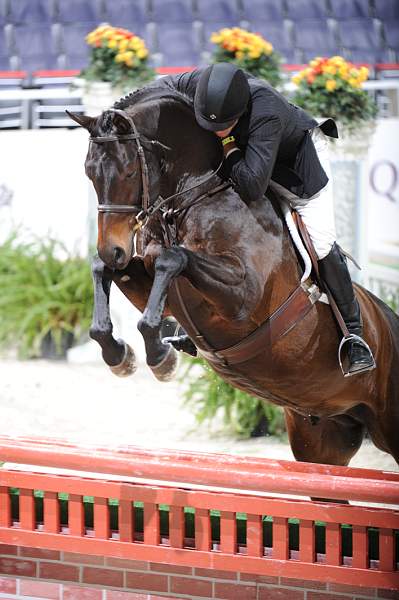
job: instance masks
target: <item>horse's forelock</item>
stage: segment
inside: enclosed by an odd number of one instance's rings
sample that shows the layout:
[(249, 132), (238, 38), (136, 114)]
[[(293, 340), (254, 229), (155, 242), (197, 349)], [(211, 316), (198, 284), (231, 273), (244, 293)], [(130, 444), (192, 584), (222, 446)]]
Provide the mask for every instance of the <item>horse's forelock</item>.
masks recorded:
[(114, 118), (112, 112), (108, 111), (104, 111), (101, 116), (98, 122), (97, 121), (97, 125), (99, 128), (99, 133), (103, 135), (109, 134), (111, 133), (113, 128)]

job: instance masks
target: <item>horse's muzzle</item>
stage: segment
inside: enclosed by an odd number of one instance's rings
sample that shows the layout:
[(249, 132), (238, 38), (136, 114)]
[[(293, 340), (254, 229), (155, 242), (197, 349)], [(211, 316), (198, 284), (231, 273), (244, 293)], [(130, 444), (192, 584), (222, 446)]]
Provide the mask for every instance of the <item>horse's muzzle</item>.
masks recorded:
[(121, 270), (125, 268), (128, 264), (130, 260), (130, 257), (122, 247), (118, 246), (112, 246), (106, 249), (98, 249), (100, 257), (109, 268), (117, 270)]

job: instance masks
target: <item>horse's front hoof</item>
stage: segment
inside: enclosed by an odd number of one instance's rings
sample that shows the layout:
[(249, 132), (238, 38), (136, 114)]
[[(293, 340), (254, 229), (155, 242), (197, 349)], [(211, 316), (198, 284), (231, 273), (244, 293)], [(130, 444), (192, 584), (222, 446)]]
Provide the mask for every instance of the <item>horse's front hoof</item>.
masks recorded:
[(164, 382), (168, 382), (174, 379), (177, 372), (179, 361), (178, 354), (174, 348), (171, 345), (166, 355), (159, 364), (150, 367), (154, 375), (159, 381)]
[(137, 362), (135, 354), (132, 348), (128, 344), (124, 342), (124, 355), (122, 361), (117, 365), (113, 366), (109, 366), (112, 373), (120, 377), (126, 377), (133, 374), (137, 369)]

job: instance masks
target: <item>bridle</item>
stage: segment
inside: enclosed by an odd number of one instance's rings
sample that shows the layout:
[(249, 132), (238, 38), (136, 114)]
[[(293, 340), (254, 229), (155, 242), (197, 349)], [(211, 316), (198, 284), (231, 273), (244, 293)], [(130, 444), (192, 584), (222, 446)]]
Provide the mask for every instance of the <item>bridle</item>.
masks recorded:
[[(223, 158), (215, 171), (214, 171), (198, 184), (169, 196), (165, 199), (160, 196), (157, 202), (150, 205), (150, 190), (148, 168), (143, 147), (140, 140), (140, 135), (132, 118), (124, 111), (120, 109), (111, 108), (109, 111), (119, 114), (129, 122), (133, 133), (123, 134), (117, 134), (106, 136), (90, 136), (89, 140), (94, 143), (121, 142), (135, 140), (137, 146), (138, 154), (140, 160), (142, 188), (141, 206), (133, 205), (126, 205), (98, 204), (98, 213), (115, 213), (136, 214), (136, 223), (133, 228), (134, 232), (145, 226), (149, 217), (166, 205), (176, 197), (193, 190), (201, 186), (217, 174), (223, 164)], [(216, 188), (208, 193), (193, 200), (195, 203), (212, 193), (215, 193)], [(156, 145), (158, 142), (151, 141), (150, 143)]]

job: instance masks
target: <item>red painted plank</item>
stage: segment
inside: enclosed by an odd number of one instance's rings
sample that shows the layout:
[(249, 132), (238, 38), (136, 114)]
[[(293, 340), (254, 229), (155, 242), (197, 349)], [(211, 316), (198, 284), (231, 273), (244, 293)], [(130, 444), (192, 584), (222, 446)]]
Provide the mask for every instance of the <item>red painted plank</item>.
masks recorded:
[(308, 563), (314, 563), (316, 558), (315, 551), (315, 534), (314, 521), (310, 520), (300, 520), (299, 531), (299, 556), (301, 561)]
[(144, 543), (150, 545), (159, 545), (160, 541), (160, 520), (158, 506), (157, 504), (146, 502), (144, 505)]
[(338, 566), (342, 564), (342, 533), (341, 524), (337, 523), (326, 523), (326, 563), (330, 565), (334, 565)]
[(19, 500), (19, 507), (20, 525), (21, 529), (32, 530), (36, 529), (35, 508), (33, 490), (29, 489), (20, 489)]
[[(277, 470), (288, 473), (314, 473), (329, 476), (340, 476), (364, 479), (377, 479), (387, 481), (399, 481), (399, 473), (372, 469), (345, 467), (315, 463), (261, 458), (179, 450), (167, 450), (163, 449), (151, 450), (133, 446), (124, 446), (111, 449), (101, 446), (78, 446), (65, 440), (46, 438), (39, 439), (26, 437), (13, 437), (0, 435), (0, 450), (8, 456), (9, 452), (15, 452), (13, 462), (18, 462), (17, 455), (26, 457), (27, 453), (32, 459), (32, 454), (41, 461), (34, 464), (47, 464), (48, 452), (58, 453), (60, 463), (65, 458), (76, 455), (82, 459), (83, 454), (88, 461), (98, 458), (100, 462), (105, 457), (123, 458), (134, 457), (147, 461), (156, 460), (160, 466), (165, 466), (170, 460), (182, 463), (190, 463), (194, 473), (196, 463), (207, 464), (216, 464), (221, 467), (229, 467), (233, 468), (237, 465), (242, 465), (250, 471), (256, 471), (267, 467), (274, 472)], [(19, 462), (26, 463), (27, 459)], [(61, 463), (55, 466), (61, 467)]]
[(0, 527), (11, 527), (11, 500), (9, 492), (9, 488), (6, 486), (0, 486)]
[(54, 492), (45, 492), (44, 499), (44, 528), (46, 532), (53, 533), (60, 533), (60, 507), (58, 499), (58, 494)]
[(110, 522), (109, 511), (108, 498), (102, 498), (94, 497), (94, 533), (96, 538), (109, 539), (110, 535)]
[(85, 534), (84, 511), (83, 498), (81, 495), (73, 494), (69, 494), (68, 503), (68, 521), (69, 531), (70, 535), (75, 536), (84, 536)]
[(22, 79), (26, 77), (28, 73), (25, 71), (0, 71), (0, 78), (9, 79)]
[(212, 546), (211, 533), (211, 529), (210, 512), (208, 509), (200, 508), (195, 508), (195, 544), (196, 550), (208, 552)]
[(249, 556), (261, 557), (264, 553), (263, 540), (263, 523), (261, 515), (257, 515), (247, 514), (247, 552)]
[(232, 554), (236, 553), (237, 549), (237, 536), (236, 513), (229, 511), (222, 511), (220, 515), (220, 547), (221, 551), (225, 553)]
[(73, 70), (38, 70), (33, 72), (33, 77), (43, 78), (60, 77), (75, 77), (79, 75), (80, 71), (75, 69)]
[(127, 542), (133, 542), (134, 538), (134, 509), (132, 501), (128, 500), (119, 500), (118, 514), (119, 530), (119, 537), (120, 541)]
[(394, 532), (390, 529), (380, 529), (379, 534), (379, 569), (383, 571), (393, 571), (395, 568), (395, 564), (394, 555), (395, 551), (394, 540)]
[(289, 542), (288, 523), (288, 519), (283, 517), (277, 517), (273, 516), (272, 536), (273, 542), (273, 559), (283, 560), (287, 560), (289, 557)]
[(365, 569), (369, 568), (368, 540), (367, 533), (367, 528), (363, 526), (352, 526), (352, 566), (356, 568)]
[[(43, 464), (51, 466), (140, 477), (171, 481), (190, 481), (196, 484), (239, 488), (247, 490), (302, 494), (308, 496), (317, 496), (373, 502), (397, 503), (399, 496), (399, 478), (397, 474), (387, 474), (375, 471), (375, 478), (370, 474), (372, 470), (367, 470), (363, 477), (353, 469), (346, 467), (330, 467), (323, 465), (294, 466), (287, 461), (248, 460), (248, 466), (245, 461), (222, 455), (213, 460), (213, 455), (207, 455), (202, 459), (195, 460), (196, 454), (190, 458), (185, 453), (180, 458), (174, 453), (163, 451), (145, 452), (131, 449), (127, 452), (98, 452), (83, 448), (42, 444), (38, 447), (26, 442), (21, 443), (0, 437), (1, 456), (15, 462)], [(219, 468), (214, 468), (216, 459)]]
[(169, 513), (169, 533), (170, 545), (175, 548), (183, 548), (184, 542), (184, 530), (185, 526), (184, 515), (184, 508), (180, 507), (172, 506), (171, 505)]

